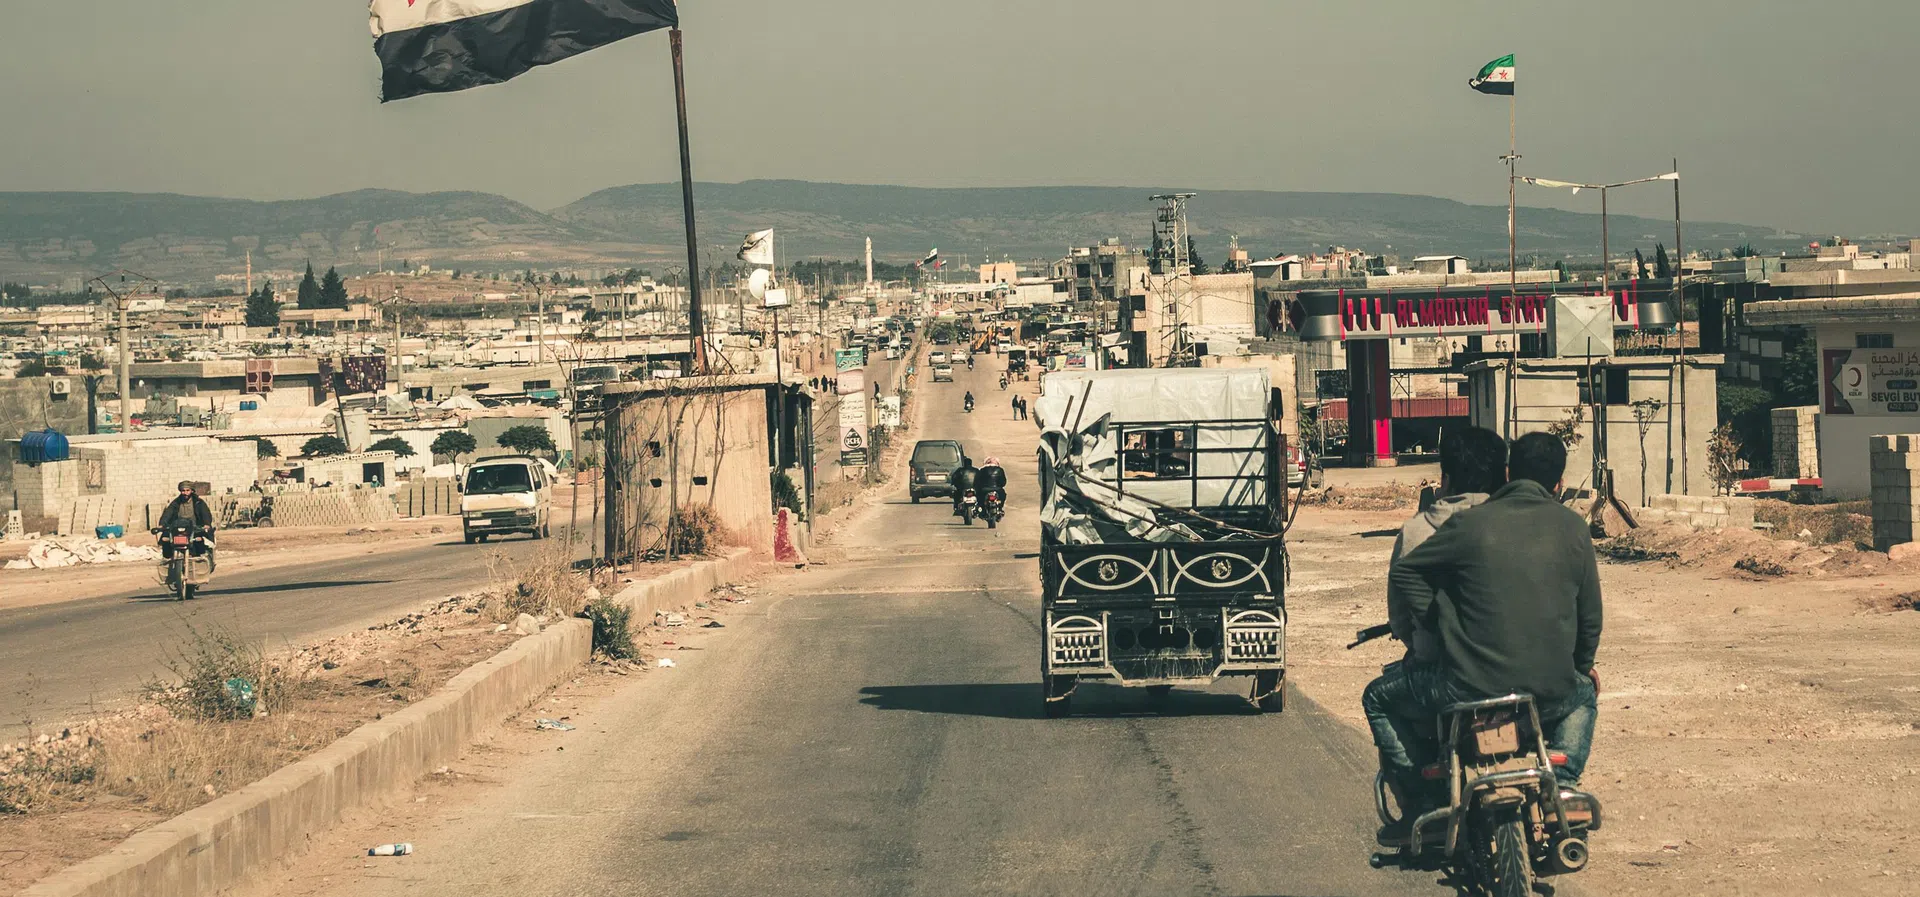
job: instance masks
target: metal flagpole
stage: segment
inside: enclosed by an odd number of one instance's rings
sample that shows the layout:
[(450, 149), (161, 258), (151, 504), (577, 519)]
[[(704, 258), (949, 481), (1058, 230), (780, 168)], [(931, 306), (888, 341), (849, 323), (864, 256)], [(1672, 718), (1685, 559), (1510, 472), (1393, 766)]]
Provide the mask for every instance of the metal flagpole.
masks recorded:
[(693, 372), (705, 374), (708, 370), (704, 337), (697, 244), (683, 60), (682, 31), (677, 27), (670, 30), (671, 52), (675, 81), (684, 214), (687, 243), (688, 275), (688, 323)]
[(1510, 359), (1507, 373), (1505, 429), (1504, 437), (1510, 440), (1514, 437), (1514, 418), (1517, 407), (1514, 394), (1516, 389), (1518, 358), (1518, 333), (1517, 324), (1519, 316), (1517, 289), (1517, 240), (1515, 214), (1516, 198), (1517, 129), (1517, 84), (1514, 84), (1515, 92), (1510, 95), (1510, 148), (1506, 159), (1509, 169), (1509, 196), (1508, 223), (1510, 249), (1510, 285), (1508, 301), (1510, 331), (1509, 340)]
[(1690, 494), (1689, 487), (1686, 386), (1687, 382), (1686, 357), (1686, 336), (1685, 329), (1687, 318), (1680, 266), (1684, 259), (1681, 230), (1680, 187), (1677, 158), (1673, 160), (1674, 179), (1675, 235), (1676, 243), (1672, 274), (1674, 278), (1674, 295), (1678, 319), (1679, 341), (1677, 363), (1679, 374), (1681, 494)]

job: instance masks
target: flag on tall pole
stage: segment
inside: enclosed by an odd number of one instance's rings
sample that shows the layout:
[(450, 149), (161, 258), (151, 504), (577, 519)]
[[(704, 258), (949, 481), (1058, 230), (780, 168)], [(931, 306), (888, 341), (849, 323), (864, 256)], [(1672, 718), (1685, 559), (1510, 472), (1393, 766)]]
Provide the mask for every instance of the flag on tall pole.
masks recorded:
[(939, 249), (934, 248), (920, 262), (916, 263), (916, 267), (924, 267), (931, 265), (937, 268), (940, 267)]
[(430, 93), (448, 92), (507, 81), (538, 66), (554, 63), (631, 36), (679, 25), (674, 0), (369, 0), (370, 23), (382, 69), (382, 103)]
[(1510, 54), (1495, 60), (1484, 66), (1476, 76), (1469, 81), (1469, 86), (1479, 92), (1496, 95), (1515, 95), (1515, 56)]

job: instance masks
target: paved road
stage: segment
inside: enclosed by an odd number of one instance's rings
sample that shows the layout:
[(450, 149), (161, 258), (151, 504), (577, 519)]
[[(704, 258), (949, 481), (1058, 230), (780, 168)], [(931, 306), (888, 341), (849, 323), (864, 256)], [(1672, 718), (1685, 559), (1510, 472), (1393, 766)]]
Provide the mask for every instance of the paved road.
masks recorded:
[(392, 618), (424, 602), (486, 584), (486, 558), (495, 548), (516, 558), (540, 544), (520, 537), (492, 541), (486, 546), (464, 546), (456, 522), (450, 535), (421, 547), (309, 564), (221, 575), (191, 603), (167, 601), (157, 586), (67, 602), (0, 611), (0, 739), (23, 733), (30, 717), (39, 730), (83, 715), (92, 707), (110, 707), (121, 702), (147, 678), (161, 672), (167, 652), (182, 642), (189, 626), (222, 625), (252, 641), (276, 647)]
[[(963, 528), (937, 504), (911, 505), (901, 493), (843, 536), (849, 560), (774, 580), (698, 652), (677, 654), (679, 666), (634, 680), (573, 719), (581, 727), (484, 776), (501, 783), (441, 809), (382, 817), (376, 830), (341, 833), (348, 838), (414, 841), (422, 852), (402, 862), (315, 858), (326, 869), (273, 882), (275, 893), (381, 895), (832, 895), (1323, 895), (1446, 894), (1432, 873), (1371, 871), (1370, 750), (1362, 736), (1296, 693), (1284, 715), (1257, 715), (1236, 684), (1176, 692), (1156, 706), (1143, 691), (1083, 685), (1070, 720), (1044, 720), (1037, 686), (1038, 604), (1030, 424), (1013, 424), (984, 364), (974, 376), (922, 390), (930, 412), (925, 437), (961, 437), (976, 458), (998, 453), (1013, 474), (1014, 515), (1003, 529)], [(969, 384), (982, 400), (979, 413), (959, 415), (959, 397)]]

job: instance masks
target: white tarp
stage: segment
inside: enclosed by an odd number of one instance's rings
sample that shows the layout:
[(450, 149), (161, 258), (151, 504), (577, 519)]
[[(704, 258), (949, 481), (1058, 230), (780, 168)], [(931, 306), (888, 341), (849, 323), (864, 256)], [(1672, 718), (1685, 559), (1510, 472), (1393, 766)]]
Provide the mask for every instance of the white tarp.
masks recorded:
[[(1141, 369), (1049, 374), (1033, 415), (1041, 431), (1041, 462), (1050, 472), (1041, 514), (1043, 525), (1064, 544), (1089, 544), (1115, 537), (1152, 541), (1199, 540), (1186, 524), (1161, 525), (1155, 513), (1158, 506), (1185, 508), (1258, 505), (1265, 502), (1265, 456), (1270, 427), (1266, 420), (1271, 392), (1265, 368), (1228, 369)], [(1193, 439), (1190, 449), (1236, 449), (1232, 452), (1172, 451), (1172, 460), (1186, 465), (1186, 471), (1122, 470), (1122, 439), (1139, 442)], [(1191, 479), (1187, 470), (1201, 477), (1228, 477), (1232, 479)]]

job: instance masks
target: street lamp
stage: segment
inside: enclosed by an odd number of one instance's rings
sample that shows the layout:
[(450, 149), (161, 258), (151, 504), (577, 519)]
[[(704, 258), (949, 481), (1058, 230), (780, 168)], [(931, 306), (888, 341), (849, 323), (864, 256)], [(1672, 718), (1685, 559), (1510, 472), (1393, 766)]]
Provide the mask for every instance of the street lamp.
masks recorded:
[(1533, 185), (1552, 188), (1571, 188), (1573, 194), (1577, 194), (1583, 189), (1599, 190), (1601, 197), (1601, 211), (1603, 222), (1603, 248), (1602, 281), (1603, 292), (1610, 296), (1609, 281), (1611, 260), (1610, 256), (1607, 193), (1610, 189), (1658, 181), (1678, 181), (1679, 173), (1675, 171), (1654, 176), (1607, 184), (1590, 184), (1522, 176), (1521, 180)]

